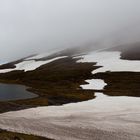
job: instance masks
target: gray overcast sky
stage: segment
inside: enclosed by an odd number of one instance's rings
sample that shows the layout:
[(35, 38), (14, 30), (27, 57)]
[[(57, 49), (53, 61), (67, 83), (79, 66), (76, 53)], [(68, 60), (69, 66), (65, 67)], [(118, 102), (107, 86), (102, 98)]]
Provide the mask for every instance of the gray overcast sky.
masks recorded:
[(55, 48), (71, 47), (73, 46), (95, 41), (98, 39), (107, 37), (106, 40), (110, 41), (111, 37), (115, 40), (120, 40), (120, 38), (125, 38), (129, 36), (129, 38), (139, 40), (140, 31), (139, 27), (140, 21), (140, 0), (0, 0), (0, 61), (9, 61), (13, 59), (21, 57), (28, 54), (36, 52), (45, 51)]

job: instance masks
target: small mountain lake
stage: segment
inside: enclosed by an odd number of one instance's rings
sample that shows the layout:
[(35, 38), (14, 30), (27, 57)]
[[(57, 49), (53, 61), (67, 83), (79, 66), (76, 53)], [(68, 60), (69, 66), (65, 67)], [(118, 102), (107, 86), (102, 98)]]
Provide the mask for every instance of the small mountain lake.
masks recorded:
[(37, 95), (26, 90), (28, 88), (25, 86), (14, 84), (1, 84), (0, 82), (0, 101), (7, 101), (23, 99), (28, 99), (37, 97), (39, 95)]

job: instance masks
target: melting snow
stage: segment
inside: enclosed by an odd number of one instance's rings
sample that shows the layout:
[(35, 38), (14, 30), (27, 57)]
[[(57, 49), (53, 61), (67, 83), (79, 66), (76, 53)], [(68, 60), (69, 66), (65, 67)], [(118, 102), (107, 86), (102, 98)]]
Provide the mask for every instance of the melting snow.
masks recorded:
[(76, 62), (97, 62), (96, 66), (102, 66), (102, 67), (97, 69), (92, 72), (93, 74), (103, 72), (110, 71), (114, 72), (112, 71), (127, 71), (140, 72), (140, 61), (136, 61), (126, 60), (120, 59), (121, 55), (121, 52), (112, 52), (102, 51), (100, 52), (96, 52), (90, 53), (87, 55), (82, 56), (82, 59), (81, 59)]
[[(78, 62), (97, 62), (96, 66), (102, 66), (102, 67), (97, 69), (93, 71), (92, 70), (92, 74), (101, 73), (99, 72), (116, 71), (114, 72), (121, 71), (127, 71), (140, 72), (140, 61), (138, 61), (124, 60), (120, 59), (121, 55), (121, 52), (112, 52), (100, 51), (97, 51), (93, 52), (83, 56), (80, 56), (83, 58), (77, 61)], [(105, 88), (103, 87), (107, 85), (103, 80), (91, 79), (93, 80), (85, 80), (90, 84), (82, 85), (80, 86), (84, 89), (92, 89), (99, 90)], [(79, 56), (78, 58), (80, 58)]]
[(49, 60), (43, 61), (28, 60), (24, 61), (20, 63), (16, 64), (16, 68), (12, 69), (8, 69), (0, 70), (0, 73), (4, 73), (9, 72), (15, 70), (20, 70), (29, 71), (34, 70), (39, 67), (43, 65), (54, 61), (57, 60), (68, 57), (66, 56), (60, 56), (62, 57), (57, 57)]
[(41, 136), (48, 137), (58, 140), (86, 140), (84, 139), (93, 140), (101, 140), (105, 139), (110, 140), (140, 140), (140, 99), (135, 97), (109, 97), (104, 95), (100, 93), (96, 93), (97, 97), (96, 99), (78, 103), (69, 104), (62, 106), (39, 107), (20, 111), (11, 112), (0, 114), (0, 128), (16, 132), (20, 132), (29, 134), (33, 134)]
[(91, 80), (86, 80), (87, 84), (88, 82), (89, 84), (82, 85), (79, 87), (82, 87), (84, 89), (90, 89), (101, 90), (105, 88), (103, 87), (107, 85), (103, 80), (99, 79), (93, 79)]

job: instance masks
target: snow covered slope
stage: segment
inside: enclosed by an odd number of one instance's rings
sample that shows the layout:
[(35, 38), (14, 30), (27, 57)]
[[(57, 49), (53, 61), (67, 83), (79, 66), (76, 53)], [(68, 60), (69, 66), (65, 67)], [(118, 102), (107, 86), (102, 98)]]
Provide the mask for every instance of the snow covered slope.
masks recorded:
[[(93, 71), (92, 70), (92, 74), (107, 72), (123, 72), (121, 71), (130, 72), (140, 72), (140, 62), (138, 59), (137, 61), (125, 60), (121, 59), (121, 52), (113, 51), (95, 51), (97, 52), (92, 52), (86, 55), (82, 56), (81, 55), (81, 59), (77, 61), (78, 63), (93, 62), (97, 62), (96, 66), (101, 66), (101, 67)], [(84, 89), (90, 89), (99, 90), (103, 89), (104, 85), (107, 85), (103, 80), (99, 79), (89, 79), (85, 81), (89, 83), (90, 84), (82, 85), (80, 86)], [(80, 58), (79, 56), (78, 58)]]
[(97, 98), (89, 101), (78, 103), (70, 104), (62, 106), (54, 107), (56, 106), (48, 107), (41, 107), (24, 110), (20, 111), (12, 112), (5, 113), (0, 115), (0, 128), (5, 129), (10, 131), (19, 132), (52, 138), (56, 140), (105, 140), (139, 140), (140, 138), (140, 98), (130, 97), (109, 97), (104, 95), (100, 93), (96, 93)]
[[(0, 115), (0, 128), (5, 129), (11, 131), (24, 133), (29, 134), (34, 134), (40, 136), (48, 137), (57, 140), (107, 140), (140, 140), (140, 98), (136, 97), (124, 97), (126, 96), (118, 97), (114, 97), (106, 96), (101, 93), (96, 93), (96, 98), (92, 100), (87, 101), (78, 103), (69, 104), (61, 106), (40, 107), (34, 108), (12, 112), (8, 112)], [(77, 57), (81, 59), (77, 61), (78, 63), (91, 62), (97, 62), (96, 66), (102, 66), (91, 73), (93, 74), (110, 72), (123, 72), (121, 71), (130, 72), (140, 72), (140, 60), (126, 60), (120, 59), (121, 55), (121, 52), (115, 51), (95, 51), (79, 57)], [(96, 89), (102, 90), (106, 84), (103, 80), (99, 79), (85, 79), (89, 84), (80, 86), (84, 89)], [(28, 60), (29, 62), (34, 60)]]
[(121, 55), (121, 52), (113, 51), (109, 52), (111, 51), (95, 51), (97, 52), (92, 52), (86, 55), (82, 56), (82, 59), (76, 62), (97, 62), (96, 66), (102, 66), (102, 67), (96, 70), (95, 70), (92, 72), (93, 74), (101, 72), (106, 72), (110, 71), (112, 72), (125, 71), (140, 72), (140, 61), (138, 60), (130, 61), (132, 60), (126, 60), (120, 59)]
[[(65, 58), (68, 56), (61, 56), (59, 57), (58, 57), (44, 61), (40, 61), (30, 60), (25, 60), (19, 63), (15, 64), (16, 68), (10, 69), (6, 69), (0, 70), (0, 73), (4, 73), (16, 70), (24, 70), (25, 72), (28, 71), (34, 70), (39, 67), (45, 64), (47, 64), (56, 60), (63, 59), (61, 58)], [(37, 57), (38, 59), (38, 56)], [(35, 57), (34, 58), (35, 60)]]

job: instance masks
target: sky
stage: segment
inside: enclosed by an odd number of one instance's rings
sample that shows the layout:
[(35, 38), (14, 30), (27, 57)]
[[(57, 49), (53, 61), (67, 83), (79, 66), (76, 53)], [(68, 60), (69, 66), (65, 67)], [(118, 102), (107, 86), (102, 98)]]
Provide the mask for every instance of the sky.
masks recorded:
[(140, 23), (140, 0), (0, 0), (0, 63), (13, 60), (30, 54), (42, 52), (46, 52), (58, 48), (56, 49), (70, 48), (76, 46), (85, 45), (89, 43), (100, 42), (104, 42), (99, 46), (92, 46), (96, 48), (101, 47), (108, 46), (114, 43), (132, 41), (132, 42), (139, 41), (140, 31), (139, 27)]

